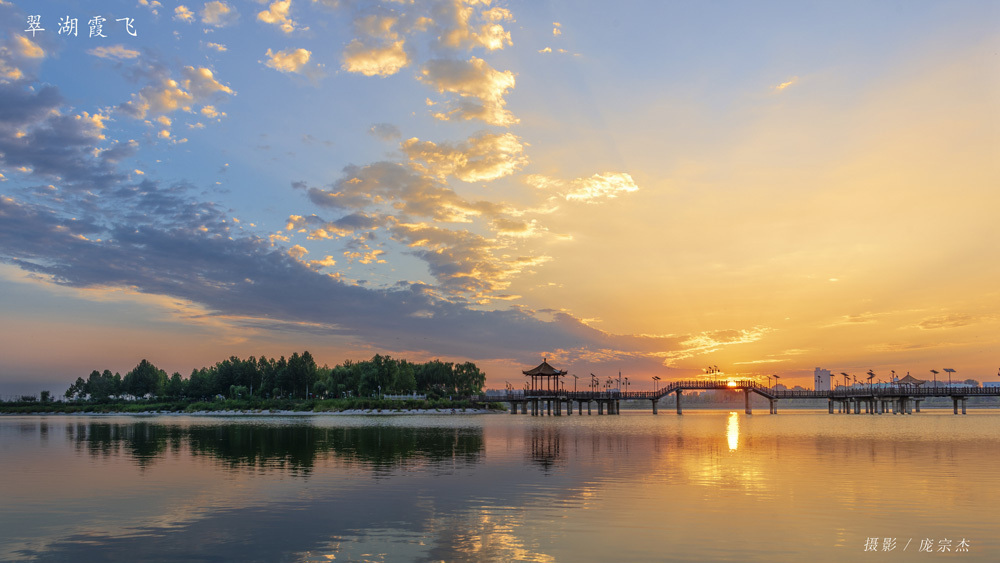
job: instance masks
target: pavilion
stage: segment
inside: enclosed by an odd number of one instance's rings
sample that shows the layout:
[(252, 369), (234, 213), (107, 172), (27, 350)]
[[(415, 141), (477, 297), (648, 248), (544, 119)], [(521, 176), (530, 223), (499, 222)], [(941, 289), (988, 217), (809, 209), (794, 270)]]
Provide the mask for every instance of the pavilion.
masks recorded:
[(554, 368), (547, 362), (546, 357), (541, 364), (531, 370), (521, 371), (524, 375), (531, 378), (526, 390), (532, 395), (547, 394), (557, 394), (562, 388), (560, 378), (566, 375), (567, 371)]

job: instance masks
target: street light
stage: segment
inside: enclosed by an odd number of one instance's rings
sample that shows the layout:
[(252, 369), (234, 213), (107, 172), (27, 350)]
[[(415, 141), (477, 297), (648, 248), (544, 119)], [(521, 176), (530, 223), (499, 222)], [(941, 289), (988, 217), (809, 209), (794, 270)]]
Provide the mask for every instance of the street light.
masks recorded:
[(935, 388), (937, 387), (936, 378), (939, 372), (937, 370), (933, 369), (930, 370), (930, 371), (933, 375), (934, 382), (934, 386)]
[(955, 369), (947, 368), (943, 368), (945, 372), (949, 373), (949, 387), (950, 387), (952, 383), (951, 378), (951, 374), (957, 371)]
[[(869, 377), (867, 378), (869, 382), (869, 386), (871, 390), (872, 387), (872, 381), (875, 377), (875, 373), (870, 369), (867, 373)], [(895, 374), (894, 369), (893, 371), (892, 369), (893, 377)]]
[(579, 378), (579, 377), (574, 374), (569, 374), (572, 375), (574, 378), (574, 393), (576, 393), (577, 389), (577, 382)]
[(845, 380), (844, 386), (847, 387), (849, 376), (849, 375), (843, 372), (841, 372), (841, 374), (844, 378)]
[(777, 380), (781, 378), (778, 375), (774, 374), (772, 374), (775, 380), (775, 388), (777, 384)]
[[(653, 376), (652, 379), (654, 383), (654, 393), (658, 393), (658, 383), (656, 383), (662, 379), (658, 376)], [(1000, 376), (1000, 369), (998, 369), (998, 376)]]

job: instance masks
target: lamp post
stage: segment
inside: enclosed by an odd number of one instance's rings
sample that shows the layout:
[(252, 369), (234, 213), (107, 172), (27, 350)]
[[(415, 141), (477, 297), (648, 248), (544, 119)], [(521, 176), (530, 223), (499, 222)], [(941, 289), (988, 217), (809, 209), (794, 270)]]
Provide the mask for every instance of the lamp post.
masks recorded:
[(956, 372), (956, 370), (949, 368), (943, 368), (945, 372), (949, 373), (949, 387), (950, 387), (952, 383), (951, 376), (952, 373)]
[(845, 381), (844, 386), (847, 387), (848, 381), (848, 380), (850, 376), (844, 372), (841, 372), (841, 375), (844, 377)]
[[(869, 387), (871, 391), (872, 388), (872, 381), (875, 377), (875, 373), (870, 369), (867, 373), (869, 377), (867, 378), (869, 383)], [(895, 374), (894, 370), (892, 371), (893, 375)]]
[[(658, 382), (661, 378), (658, 376), (653, 376), (652, 378), (654, 385), (654, 394), (659, 392), (658, 391)], [(998, 369), (998, 376), (1000, 376), (1000, 369)]]
[(772, 374), (772, 376), (775, 380), (775, 388), (778, 383), (777, 380), (781, 378), (778, 375), (774, 374)]
[(937, 387), (936, 378), (939, 372), (937, 371), (938, 370), (932, 369), (930, 371), (933, 375), (933, 381), (935, 389)]
[(576, 393), (577, 389), (577, 382), (579, 378), (579, 377), (574, 374), (569, 374), (573, 376), (574, 378), (574, 393)]
[(625, 377), (624, 380), (626, 394), (628, 392), (629, 382), (628, 377)]

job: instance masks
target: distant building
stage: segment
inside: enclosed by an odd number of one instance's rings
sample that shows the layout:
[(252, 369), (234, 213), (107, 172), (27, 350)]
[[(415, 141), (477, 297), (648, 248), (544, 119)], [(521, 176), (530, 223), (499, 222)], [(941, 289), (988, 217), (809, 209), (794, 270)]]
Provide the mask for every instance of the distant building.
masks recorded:
[(814, 371), (814, 389), (818, 391), (827, 391), (831, 390), (831, 371), (817, 367)]

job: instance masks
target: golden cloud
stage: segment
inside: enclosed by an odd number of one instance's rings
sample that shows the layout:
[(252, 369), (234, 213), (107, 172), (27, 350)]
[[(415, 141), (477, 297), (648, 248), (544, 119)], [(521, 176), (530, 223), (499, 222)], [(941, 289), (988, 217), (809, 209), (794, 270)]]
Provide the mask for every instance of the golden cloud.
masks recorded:
[(355, 39), (344, 50), (342, 67), (345, 71), (360, 73), (366, 76), (391, 76), (409, 64), (409, 58), (404, 48), (404, 40), (399, 40), (387, 45), (371, 47), (359, 40)]
[(457, 94), (459, 98), (448, 102), (448, 111), (436, 113), (434, 117), (444, 120), (455, 118), (464, 119), (480, 119), (489, 124), (505, 126), (520, 122), (505, 108), (506, 102), (504, 95), (516, 85), (514, 75), (509, 71), (497, 71), (481, 59), (473, 57), (468, 61), (446, 60), (439, 59), (428, 62), (422, 71), (421, 80), (435, 88), (440, 93), (450, 93)]
[(266, 55), (268, 59), (265, 63), (266, 66), (273, 68), (281, 72), (290, 73), (302, 73), (311, 58), (311, 52), (303, 48), (274, 52), (270, 49), (267, 50)]
[(278, 0), (269, 5), (268, 9), (258, 13), (257, 19), (266, 23), (277, 25), (284, 33), (290, 33), (294, 31), (296, 23), (288, 17), (291, 3), (291, 0)]
[(453, 146), (448, 143), (437, 144), (413, 138), (401, 143), (402, 150), (411, 161), (424, 163), (418, 166), (419, 170), (441, 178), (452, 175), (461, 180), (468, 182), (491, 181), (512, 174), (527, 164), (527, 158), (523, 153), (523, 146), (518, 137), (510, 133), (498, 134), (485, 133)]

